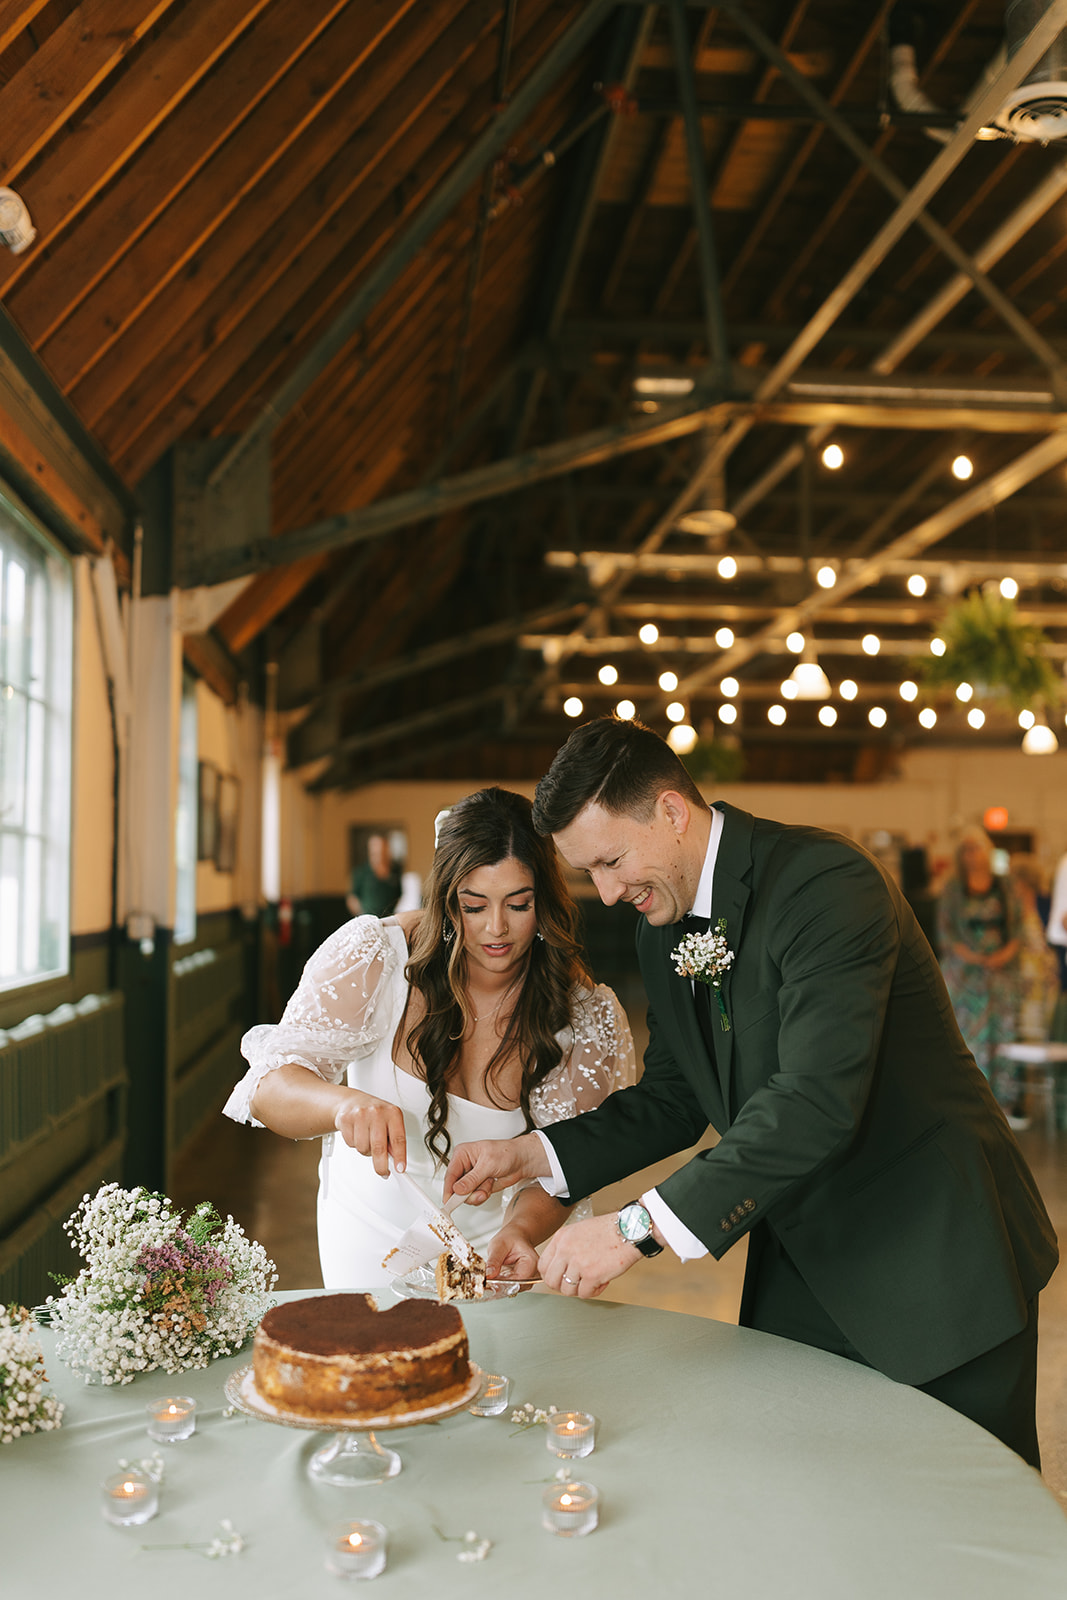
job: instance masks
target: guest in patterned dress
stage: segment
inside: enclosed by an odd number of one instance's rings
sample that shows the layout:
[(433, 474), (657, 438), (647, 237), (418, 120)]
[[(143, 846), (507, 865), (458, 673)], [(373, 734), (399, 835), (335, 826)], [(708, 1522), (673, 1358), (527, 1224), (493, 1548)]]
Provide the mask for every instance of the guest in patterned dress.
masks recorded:
[(993, 872), (993, 843), (982, 827), (973, 826), (963, 829), (957, 840), (954, 870), (942, 890), (938, 918), (941, 964), (955, 1014), (965, 1041), (1013, 1127), (1024, 1125), (1020, 1068), (998, 1056), (998, 1047), (1017, 1038), (1019, 1003), (1019, 960), (1023, 931), (1022, 908), (1011, 881)]
[(1020, 996), (1017, 1036), (1023, 1041), (1042, 1042), (1049, 1038), (1049, 1028), (1060, 990), (1057, 955), (1047, 940), (1044, 920), (1040, 914), (1039, 897), (1048, 893), (1048, 877), (1036, 855), (1022, 854), (1012, 857), (1010, 865), (1012, 882), (1022, 909), (1022, 942), (1019, 956)]

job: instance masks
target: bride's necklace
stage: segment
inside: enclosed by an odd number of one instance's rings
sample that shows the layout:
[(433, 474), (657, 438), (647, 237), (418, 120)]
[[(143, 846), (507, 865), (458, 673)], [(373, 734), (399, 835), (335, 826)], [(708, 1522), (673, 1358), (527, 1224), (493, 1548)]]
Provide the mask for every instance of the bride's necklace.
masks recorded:
[(520, 980), (516, 979), (502, 994), (495, 1007), (490, 1011), (480, 1015), (472, 1011), (473, 1021), (477, 1024), (484, 1020), (488, 1020), (494, 1017), (499, 1011), (504, 1002), (517, 986)]

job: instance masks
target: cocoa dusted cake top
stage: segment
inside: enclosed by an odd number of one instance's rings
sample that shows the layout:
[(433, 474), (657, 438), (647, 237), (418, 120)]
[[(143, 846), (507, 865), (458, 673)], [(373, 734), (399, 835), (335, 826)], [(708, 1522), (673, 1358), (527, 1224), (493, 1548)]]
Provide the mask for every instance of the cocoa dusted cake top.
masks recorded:
[(368, 1294), (342, 1293), (307, 1298), (274, 1307), (265, 1314), (260, 1325), (266, 1335), (277, 1342), (316, 1355), (389, 1351), (426, 1345), (462, 1330), (462, 1319), (454, 1306), (419, 1300), (404, 1301), (379, 1311)]

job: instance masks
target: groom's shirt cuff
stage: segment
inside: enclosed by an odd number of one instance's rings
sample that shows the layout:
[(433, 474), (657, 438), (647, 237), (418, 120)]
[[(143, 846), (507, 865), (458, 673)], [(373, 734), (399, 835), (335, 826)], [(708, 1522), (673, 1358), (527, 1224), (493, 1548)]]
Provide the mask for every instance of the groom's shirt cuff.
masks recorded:
[[(654, 1188), (641, 1195), (641, 1200), (671, 1250), (683, 1261), (700, 1258), (708, 1253), (707, 1247), (670, 1209)], [(551, 1168), (551, 1175), (537, 1180), (549, 1195), (556, 1198), (567, 1199), (568, 1187), (559, 1161), (551, 1141), (539, 1130), (533, 1130), (541, 1142)]]
[(568, 1196), (568, 1187), (559, 1160), (551, 1143), (540, 1130), (533, 1130), (540, 1141), (547, 1156), (551, 1170), (550, 1176), (542, 1176), (537, 1180), (550, 1196), (566, 1200)]
[(646, 1207), (654, 1224), (670, 1248), (682, 1262), (705, 1256), (708, 1252), (707, 1246), (675, 1215), (659, 1195), (657, 1190), (653, 1188), (641, 1195), (641, 1203)]

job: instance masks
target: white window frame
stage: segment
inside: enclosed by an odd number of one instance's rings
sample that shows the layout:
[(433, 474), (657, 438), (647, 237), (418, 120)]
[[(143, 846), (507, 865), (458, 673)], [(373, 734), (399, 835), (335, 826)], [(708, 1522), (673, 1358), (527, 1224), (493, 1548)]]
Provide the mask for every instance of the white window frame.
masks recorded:
[(4, 485), (0, 483), (0, 993), (68, 974), (70, 957), (71, 823), (74, 594), (72, 563)]

